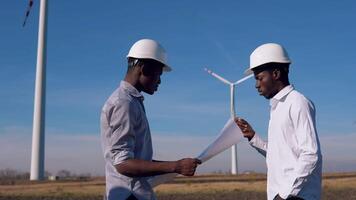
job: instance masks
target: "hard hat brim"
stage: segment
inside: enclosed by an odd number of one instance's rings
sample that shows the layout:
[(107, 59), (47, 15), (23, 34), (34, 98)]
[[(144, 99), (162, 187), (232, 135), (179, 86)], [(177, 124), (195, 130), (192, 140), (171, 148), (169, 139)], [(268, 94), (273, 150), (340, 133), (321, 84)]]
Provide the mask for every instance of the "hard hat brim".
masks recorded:
[(132, 56), (129, 54), (125, 57), (129, 58), (132, 57), (130, 58), (143, 59), (150, 59), (155, 60), (165, 65), (163, 67), (163, 72), (171, 72), (172, 70), (173, 69), (162, 61), (155, 58), (153, 58), (148, 56), (144, 57), (146, 56), (139, 57), (136, 57)]
[[(269, 63), (265, 63), (257, 66), (251, 67), (249, 67), (247, 68), (244, 73), (246, 75), (250, 75), (254, 73), (252, 69), (257, 69), (266, 64), (267, 64)], [(280, 61), (282, 62), (274, 62), (277, 63), (285, 64), (289, 64), (293, 63), (289, 60), (288, 60), (284, 62)], [(268, 62), (271, 63), (275, 63), (273, 62)]]
[(245, 75), (249, 75), (253, 74), (253, 71), (249, 68), (247, 68), (244, 73)]
[(171, 72), (172, 70), (172, 68), (170, 66), (166, 65), (163, 67), (163, 72)]

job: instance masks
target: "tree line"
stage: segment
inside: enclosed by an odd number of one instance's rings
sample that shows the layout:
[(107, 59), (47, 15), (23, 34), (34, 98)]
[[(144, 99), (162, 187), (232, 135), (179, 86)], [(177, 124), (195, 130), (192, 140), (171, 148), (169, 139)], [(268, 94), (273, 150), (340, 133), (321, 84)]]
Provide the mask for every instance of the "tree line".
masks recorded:
[[(0, 180), (29, 180), (30, 178), (30, 173), (28, 172), (23, 172), (18, 170), (7, 168), (5, 169), (0, 169)], [(92, 174), (88, 173), (81, 173), (79, 174), (73, 173), (69, 170), (61, 169), (63, 170), (60, 170), (56, 173), (53, 174), (47, 171), (45, 171), (45, 178), (47, 178), (51, 176), (56, 176), (60, 178), (74, 178), (83, 177), (90, 178)]]

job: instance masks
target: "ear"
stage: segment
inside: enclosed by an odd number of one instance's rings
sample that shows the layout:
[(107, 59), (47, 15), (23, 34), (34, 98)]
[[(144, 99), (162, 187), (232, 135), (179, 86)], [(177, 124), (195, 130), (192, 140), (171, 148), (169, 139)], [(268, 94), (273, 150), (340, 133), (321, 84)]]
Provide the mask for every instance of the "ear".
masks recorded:
[(140, 60), (139, 59), (135, 67), (138, 73), (141, 74), (143, 73), (144, 63)]
[(275, 80), (279, 80), (281, 77), (281, 73), (280, 69), (273, 69), (272, 74), (273, 79)]

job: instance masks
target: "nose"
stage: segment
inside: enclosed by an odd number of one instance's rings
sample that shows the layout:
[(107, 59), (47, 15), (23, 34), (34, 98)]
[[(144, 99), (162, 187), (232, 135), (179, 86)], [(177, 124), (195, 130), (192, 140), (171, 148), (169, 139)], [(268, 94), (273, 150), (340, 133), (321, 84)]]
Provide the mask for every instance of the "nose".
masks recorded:
[(260, 82), (257, 80), (255, 84), (255, 88), (258, 89), (260, 88)]

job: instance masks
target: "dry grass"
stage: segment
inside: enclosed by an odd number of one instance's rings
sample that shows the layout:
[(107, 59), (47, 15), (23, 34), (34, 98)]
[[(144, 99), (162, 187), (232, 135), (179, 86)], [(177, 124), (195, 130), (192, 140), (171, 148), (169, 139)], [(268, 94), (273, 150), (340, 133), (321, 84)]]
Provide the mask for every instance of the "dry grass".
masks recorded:
[[(266, 175), (258, 174), (245, 175), (233, 176), (221, 175), (199, 176), (187, 178), (183, 177), (178, 177), (174, 182), (162, 185), (155, 189), (158, 199), (167, 200), (193, 200), (204, 199), (208, 200), (223, 199), (227, 200), (238, 199), (261, 200), (266, 199)], [(84, 199), (91, 200), (101, 200), (105, 185), (103, 178), (86, 181), (35, 182), (24, 181), (20, 182), (15, 182), (12, 184), (0, 185), (0, 200), (16, 200), (20, 199), (27, 200), (51, 199), (60, 200)], [(323, 199), (342, 200), (340, 199), (356, 200), (356, 173), (335, 173), (324, 175), (323, 181)]]
[(24, 182), (16, 183), (13, 185), (0, 185), (0, 199), (27, 199), (25, 200), (34, 199), (59, 199), (67, 200), (76, 199), (102, 199), (102, 195), (104, 192), (105, 184), (104, 180), (93, 180), (89, 181), (68, 181), (48, 182), (50, 181), (42, 182)]

